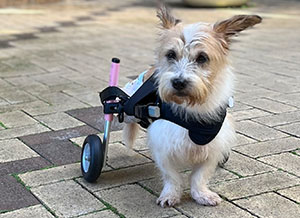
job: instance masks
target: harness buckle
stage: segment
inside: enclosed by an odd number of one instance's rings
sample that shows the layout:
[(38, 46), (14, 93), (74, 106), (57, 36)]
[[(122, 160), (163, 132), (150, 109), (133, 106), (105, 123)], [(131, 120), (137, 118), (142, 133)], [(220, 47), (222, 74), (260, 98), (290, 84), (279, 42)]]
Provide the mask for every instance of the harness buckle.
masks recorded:
[(159, 118), (161, 115), (159, 106), (150, 105), (149, 107), (148, 105), (148, 113), (149, 117), (154, 118)]

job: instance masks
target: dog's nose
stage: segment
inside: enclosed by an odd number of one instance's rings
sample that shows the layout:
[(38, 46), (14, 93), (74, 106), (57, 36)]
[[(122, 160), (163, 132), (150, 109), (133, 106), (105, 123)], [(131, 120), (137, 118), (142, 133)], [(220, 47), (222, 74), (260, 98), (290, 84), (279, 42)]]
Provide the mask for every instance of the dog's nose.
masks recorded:
[(187, 80), (177, 78), (172, 80), (172, 84), (173, 88), (179, 91), (184, 89), (187, 85), (188, 81), (187, 83)]

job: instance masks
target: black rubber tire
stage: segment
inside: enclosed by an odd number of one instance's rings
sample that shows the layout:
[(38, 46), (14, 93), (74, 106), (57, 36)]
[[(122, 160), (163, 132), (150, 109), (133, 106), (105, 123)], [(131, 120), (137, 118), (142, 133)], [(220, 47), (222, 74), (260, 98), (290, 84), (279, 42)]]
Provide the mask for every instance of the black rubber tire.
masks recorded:
[[(96, 181), (99, 177), (101, 173), (104, 163), (105, 147), (102, 143), (100, 138), (96, 135), (89, 135), (85, 140), (82, 147), (81, 160), (81, 169), (83, 177), (86, 181), (92, 183)], [(90, 164), (87, 171), (86, 173), (83, 166), (83, 156), (85, 147), (87, 143), (90, 145)]]

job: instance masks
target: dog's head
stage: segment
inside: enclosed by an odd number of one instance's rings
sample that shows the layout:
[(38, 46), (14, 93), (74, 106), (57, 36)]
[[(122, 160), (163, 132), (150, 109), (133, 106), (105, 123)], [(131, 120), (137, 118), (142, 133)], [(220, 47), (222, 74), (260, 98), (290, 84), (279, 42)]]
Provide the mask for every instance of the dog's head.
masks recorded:
[(206, 23), (198, 23), (185, 25), (179, 20), (174, 17), (165, 6), (161, 6), (158, 11), (157, 15), (161, 22), (161, 30), (159, 38), (160, 45), (157, 50), (157, 55), (156, 68), (159, 70), (157, 75), (158, 79), (159, 94), (163, 101), (168, 102), (172, 102), (178, 105), (192, 106), (203, 104), (216, 87), (216, 83), (220, 83), (219, 75), (223, 73), (228, 66), (227, 59), (231, 37), (245, 29), (261, 22), (261, 17), (254, 15), (238, 15), (226, 20), (212, 24)]

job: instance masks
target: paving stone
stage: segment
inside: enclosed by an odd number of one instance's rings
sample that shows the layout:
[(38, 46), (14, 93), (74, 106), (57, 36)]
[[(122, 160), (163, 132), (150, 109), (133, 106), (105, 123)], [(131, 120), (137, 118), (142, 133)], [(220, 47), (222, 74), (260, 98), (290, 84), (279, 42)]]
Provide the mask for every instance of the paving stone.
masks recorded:
[(63, 140), (58, 140), (47, 143), (41, 144), (28, 145), (37, 152), (43, 157), (55, 165), (63, 165), (72, 163), (79, 162), (81, 157), (81, 149), (77, 146), (73, 144), (69, 141)]
[(264, 85), (263, 83), (260, 87), (269, 89), (275, 91), (279, 92), (280, 93), (293, 93), (297, 91), (299, 91), (299, 85), (298, 87), (296, 83), (295, 85), (295, 79), (293, 78), (287, 78), (281, 79), (283, 78), (278, 78), (278, 75), (277, 78), (270, 80), (265, 80)]
[(295, 217), (299, 216), (300, 212), (300, 208), (297, 204), (274, 193), (267, 193), (261, 195), (235, 201), (235, 203), (244, 208), (245, 208), (260, 217)]
[(7, 129), (0, 131), (0, 140), (3, 139), (9, 139), (23, 136), (31, 134), (35, 134), (45, 132), (47, 132), (51, 130), (47, 128), (40, 124), (33, 124), (35, 125), (17, 127), (12, 129)]
[[(94, 107), (99, 107), (101, 104), (99, 98), (99, 94), (95, 92), (91, 92), (87, 93), (78, 93), (71, 95), (75, 98)], [(64, 89), (64, 92), (69, 94), (71, 92), (69, 91), (65, 91)], [(78, 92), (80, 92), (79, 90)]]
[(251, 196), (274, 190), (283, 189), (283, 188), (299, 184), (300, 180), (296, 177), (286, 173), (280, 171), (276, 171), (276, 172), (257, 175), (251, 177), (243, 178), (236, 180), (228, 181), (216, 184), (211, 186), (213, 190), (230, 200), (242, 198)]
[(178, 214), (179, 212), (172, 208), (162, 208), (156, 205), (156, 197), (151, 194), (141, 187), (137, 185), (126, 185), (108, 190), (103, 190), (95, 193), (96, 195), (105, 201), (117, 208), (118, 212), (122, 214), (127, 217), (167, 217)]
[(69, 180), (75, 178), (76, 178), (82, 175), (81, 172), (80, 163), (76, 163), (74, 164), (64, 165), (62, 166), (46, 169), (29, 172), (22, 174), (18, 175), (21, 179), (27, 186), (34, 187), (42, 185), (44, 185), (56, 182), (63, 180)]
[(280, 113), (297, 110), (297, 108), (285, 104), (270, 100), (270, 99), (261, 98), (259, 99), (253, 99), (246, 101), (248, 100), (242, 100), (243, 102), (255, 107), (268, 111), (272, 113)]
[[(32, 116), (36, 116), (41, 115), (51, 114), (59, 112), (63, 112), (67, 110), (70, 110), (70, 107), (73, 108), (71, 109), (77, 108), (77, 106), (74, 106), (74, 108), (71, 106), (65, 106), (67, 105), (61, 104), (59, 105), (46, 105), (41, 107), (35, 108), (30, 108), (24, 109), (24, 111)], [(82, 108), (81, 106), (78, 108)]]
[(299, 95), (299, 91), (298, 93), (294, 93), (278, 95), (274, 96), (273, 99), (274, 99), (287, 104), (298, 107), (299, 109), (300, 104)]
[(235, 101), (234, 107), (232, 108), (230, 108), (228, 109), (230, 113), (238, 111), (249, 110), (254, 108), (250, 106), (243, 103), (239, 101)]
[(175, 215), (177, 216), (172, 216), (172, 218), (185, 218), (189, 216), (181, 215)]
[(38, 200), (24, 187), (19, 183), (16, 180), (16, 179), (9, 175), (5, 175), (0, 177), (0, 211), (3, 210), (3, 211), (8, 210), (13, 210), (21, 208), (39, 204)]
[(0, 99), (0, 106), (6, 105), (10, 104), (8, 102), (1, 98)]
[(31, 158), (13, 161), (2, 163), (0, 163), (0, 176), (15, 173), (23, 173), (23, 172), (35, 170), (47, 167), (53, 165), (42, 157), (33, 157), (35, 158)]
[[(210, 185), (221, 182), (227, 180), (235, 179), (239, 178), (238, 176), (234, 174), (229, 172), (226, 170), (218, 167), (215, 173), (211, 179), (209, 181), (209, 185)], [(163, 182), (160, 176), (152, 179), (138, 182), (141, 184), (141, 185), (146, 187), (151, 190), (158, 196), (162, 190), (163, 188)], [(191, 173), (189, 170), (188, 172), (184, 172), (180, 173), (183, 181), (182, 185), (184, 190), (189, 190), (190, 188), (190, 184), (189, 180), (190, 174)]]
[(31, 149), (24, 144), (24, 143), (17, 139), (11, 139), (7, 140), (2, 140), (0, 141), (1, 145), (0, 150), (0, 163), (3, 163), (12, 161), (25, 159), (29, 158), (38, 157), (39, 155)]
[(14, 91), (9, 91), (3, 92), (0, 94), (0, 98), (1, 97), (11, 104), (15, 104), (19, 103), (28, 102), (36, 100), (36, 98), (34, 96), (30, 95), (27, 93), (23, 91), (19, 90), (12, 90)]
[(81, 216), (83, 218), (101, 218), (99, 217), (108, 218), (116, 218), (120, 217), (112, 212), (113, 211), (107, 210), (102, 210), (104, 211), (96, 212), (89, 214)]
[[(160, 194), (163, 188), (163, 181), (161, 177), (160, 175), (160, 177), (156, 177), (151, 179), (138, 182), (141, 185), (146, 188), (150, 190), (158, 197)], [(185, 191), (186, 190), (190, 188), (189, 179), (190, 172), (186, 172), (188, 173), (179, 173), (181, 174), (182, 182), (183, 180), (182, 187)]]
[(126, 184), (128, 184), (151, 178), (156, 177), (160, 174), (159, 173), (154, 164), (144, 164), (146, 165), (142, 165), (111, 171), (102, 173), (97, 182), (93, 184), (89, 183), (88, 183), (81, 178), (76, 180), (88, 189), (92, 191), (92, 192), (114, 187)]
[[(0, 78), (0, 90), (1, 92), (7, 90), (7, 89), (11, 89), (12, 87), (12, 85), (7, 82), (7, 81)], [(4, 66), (1, 66), (0, 70), (1, 68), (1, 71)]]
[[(7, 78), (6, 81), (8, 81), (15, 86), (20, 88), (24, 88), (22, 89), (29, 87), (42, 86), (46, 87), (44, 85), (39, 82), (38, 82), (34, 80), (30, 77), (26, 76), (21, 76), (19, 77)], [(43, 74), (41, 75), (39, 76), (41, 76), (45, 75)]]
[(4, 214), (0, 214), (0, 218), (41, 218), (39, 217), (48, 218), (54, 218), (54, 216), (49, 212), (41, 205), (34, 205), (36, 206), (32, 206), (25, 208), (23, 208), (9, 212)]
[(258, 140), (262, 141), (274, 139), (286, 137), (288, 135), (273, 129), (247, 120), (248, 121), (241, 121), (237, 123), (237, 131), (242, 133), (255, 139)]
[(108, 147), (108, 164), (114, 168), (122, 168), (137, 165), (146, 163), (151, 162), (151, 160), (132, 150), (119, 143), (113, 143), (115, 144), (110, 144)]
[(139, 138), (137, 139), (136, 140), (134, 144), (133, 149), (139, 151), (144, 151), (150, 148), (148, 147), (147, 143), (147, 139), (145, 138)]
[[(69, 110), (80, 108), (84, 108), (89, 106), (81, 102), (76, 99), (69, 96), (61, 92), (52, 92), (51, 94), (47, 93), (48, 94), (40, 94), (39, 98), (43, 99), (43, 100), (53, 106), (47, 112), (47, 107), (43, 108), (35, 108), (25, 109), (27, 110), (25, 111), (34, 116), (43, 114)], [(43, 110), (46, 110), (46, 112), (43, 112)]]
[(0, 120), (7, 128), (11, 128), (16, 127), (30, 125), (38, 123), (32, 118), (23, 112), (21, 111), (14, 111), (12, 112), (8, 112), (0, 114)]
[[(82, 75), (77, 77), (72, 77), (68, 79), (79, 84), (85, 87), (90, 88), (98, 88), (107, 86), (108, 84), (107, 82), (96, 78), (92, 76), (87, 77), (86, 75)], [(98, 100), (99, 102), (99, 98), (98, 96)], [(86, 71), (86, 66), (85, 69)]]
[(52, 114), (36, 116), (35, 115), (35, 119), (39, 120), (42, 123), (54, 130), (59, 130), (81, 126), (85, 125), (84, 123), (72, 117), (65, 113), (54, 113), (56, 114)]
[[(81, 137), (72, 138), (69, 140), (82, 148), (84, 141), (87, 136), (79, 136)], [(100, 133), (102, 134), (95, 134), (100, 137), (101, 141), (103, 140), (102, 135), (104, 134)]]
[(71, 81), (64, 78), (60, 76), (62, 74), (55, 72), (51, 72), (53, 73), (49, 73), (40, 75), (36, 75), (29, 77), (45, 85), (50, 86), (61, 84), (66, 84), (71, 83)]
[(250, 144), (237, 147), (233, 148), (235, 150), (242, 153), (255, 158), (267, 155), (275, 154), (283, 152), (295, 150), (295, 149), (299, 148), (300, 140), (294, 137), (289, 137), (285, 138), (274, 140), (269, 141)]
[(221, 204), (215, 207), (203, 206), (196, 203), (189, 195), (185, 195), (182, 199), (181, 203), (175, 208), (179, 208), (182, 211), (187, 215), (191, 217), (199, 218), (204, 216), (208, 218), (223, 217), (237, 218), (242, 217), (255, 217), (246, 211), (239, 208), (227, 201), (222, 200)]
[(299, 169), (300, 163), (300, 157), (296, 155), (289, 153), (281, 153), (283, 154), (274, 155), (261, 158), (258, 159), (262, 161), (263, 162), (269, 164), (277, 168), (279, 168), (294, 174), (295, 175), (300, 176), (300, 167)]
[(300, 186), (296, 186), (294, 187), (293, 187), (277, 191), (279, 193), (282, 195), (283, 195), (299, 203), (300, 203)]
[(236, 152), (232, 152), (228, 161), (225, 165), (225, 168), (236, 173), (237, 173), (242, 176), (249, 176), (258, 174), (266, 172), (270, 172), (276, 170), (276, 168), (272, 167), (245, 156), (237, 153)]
[[(258, 141), (253, 139), (238, 133), (236, 134), (237, 136), (237, 142), (236, 146), (244, 145), (254, 143)], [(234, 145), (233, 147), (235, 147)]]
[(243, 110), (232, 112), (232, 114), (233, 116), (236, 121), (252, 119), (254, 118), (267, 116), (271, 114), (270, 113), (254, 108), (252, 109), (247, 110)]
[[(145, 133), (142, 131), (140, 131), (140, 133), (137, 137), (134, 147), (133, 146), (134, 150), (143, 150), (147, 149), (146, 139), (141, 137), (145, 137)], [(111, 131), (110, 134), (109, 142), (110, 144), (123, 142), (123, 138), (122, 134), (123, 134), (122, 130), (118, 131)], [(71, 138), (70, 140), (75, 143), (81, 147), (86, 137), (87, 136), (80, 136), (82, 137)], [(99, 136), (102, 141), (103, 139), (103, 133), (98, 133), (97, 135)]]
[(300, 122), (296, 122), (298, 123), (287, 124), (289, 125), (279, 126), (275, 128), (278, 129), (289, 134), (294, 135), (298, 137), (300, 137)]
[[(102, 132), (104, 132), (104, 123), (105, 123), (103, 111), (102, 107), (94, 107), (92, 108), (88, 108), (73, 110), (66, 112), (70, 115), (77, 119), (82, 121), (91, 126), (97, 129)], [(114, 119), (113, 123), (112, 121), (111, 129), (112, 131), (119, 130), (123, 129), (123, 125), (118, 122), (117, 119)]]
[[(149, 159), (132, 150), (117, 142), (109, 144), (108, 148), (109, 148), (108, 152), (108, 156), (107, 163), (114, 168), (122, 168), (132, 166), (149, 162), (152, 162)], [(73, 143), (75, 143), (81, 147), (82, 147), (84, 141), (87, 136), (81, 136), (83, 137), (79, 137), (70, 139)], [(113, 140), (109, 140), (111, 141), (119, 141), (116, 137), (118, 134), (118, 132), (115, 136), (115, 132), (111, 132), (111, 133)], [(113, 169), (105, 165), (105, 168), (101, 171), (106, 171), (111, 169)], [(101, 138), (99, 139), (103, 140), (103, 134), (101, 133), (97, 135)]]
[(298, 111), (294, 111), (292, 112), (282, 113), (270, 116), (262, 117), (254, 119), (252, 119), (256, 122), (261, 123), (267, 125), (271, 127), (288, 124), (290, 123), (299, 122), (300, 120), (300, 112)]
[(153, 160), (152, 155), (150, 150), (145, 150), (141, 151), (138, 151), (138, 153), (139, 153), (147, 157), (148, 157), (148, 158)]
[(65, 181), (61, 182), (38, 187), (31, 189), (32, 193), (49, 207), (57, 216), (68, 217), (77, 216), (92, 212), (98, 210), (103, 209), (105, 206), (97, 199), (91, 194), (85, 190), (78, 184), (73, 181)]
[[(257, 87), (256, 90), (252, 90), (251, 92), (239, 92), (235, 94), (235, 99), (243, 103), (256, 99), (265, 98), (265, 97), (274, 98), (272, 97), (278, 95), (278, 92), (276, 92), (262, 88)], [(251, 103), (249, 103), (249, 106), (251, 106)]]
[(111, 143), (122, 142), (123, 140), (123, 131), (121, 130), (117, 131), (114, 131), (110, 133), (110, 135), (109, 142)]
[(41, 144), (48, 143), (53, 141), (62, 140), (67, 140), (71, 138), (92, 134), (99, 133), (96, 130), (88, 126), (80, 126), (74, 128), (56, 131), (53, 131), (44, 133), (28, 135), (19, 138), (27, 145)]
[[(0, 113), (7, 112), (9, 112), (19, 110), (25, 111), (33, 108), (37, 110), (41, 109), (39, 108), (44, 108), (49, 107), (49, 104), (44, 102), (40, 100), (36, 100), (36, 101), (20, 103), (19, 104), (15, 104), (11, 105), (12, 104), (1, 106), (0, 109)], [(32, 115), (31, 113), (30, 115)]]

